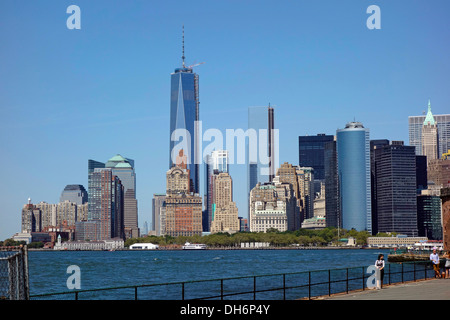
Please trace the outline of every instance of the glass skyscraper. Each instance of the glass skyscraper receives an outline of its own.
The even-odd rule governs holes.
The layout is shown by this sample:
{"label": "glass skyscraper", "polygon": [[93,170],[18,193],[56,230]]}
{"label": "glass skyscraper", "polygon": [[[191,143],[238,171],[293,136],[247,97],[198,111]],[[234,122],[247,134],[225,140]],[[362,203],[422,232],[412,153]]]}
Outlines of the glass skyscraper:
{"label": "glass skyscraper", "polygon": [[187,168],[190,172],[190,178],[194,193],[199,193],[199,165],[201,157],[199,155],[199,134],[198,130],[199,112],[199,78],[197,74],[193,72],[193,69],[184,65],[184,52],[183,55],[183,67],[174,69],[176,70],[171,75],[171,88],[170,111],[170,155],[169,168],[173,167],[176,163],[176,158],[182,148],[184,153],[187,157]]}
{"label": "glass skyscraper", "polygon": [[[248,139],[246,147],[247,171],[248,205],[250,200],[250,192],[255,187],[258,182],[262,184],[264,183],[271,182],[275,175],[276,168],[278,161],[278,147],[277,143],[278,139],[274,124],[274,108],[269,106],[253,106],[248,108]],[[248,207],[248,212],[250,215],[250,208]]]}
{"label": "glass skyscraper", "polygon": [[252,188],[251,186],[255,187],[257,185],[258,181],[258,171],[257,173],[258,168],[257,163],[249,163],[249,169],[248,167],[249,174],[248,172],[250,191]]}
{"label": "glass skyscraper", "polygon": [[93,174],[96,168],[105,168],[105,164],[101,162],[89,159],[88,162],[88,220],[94,220],[98,218],[93,216],[93,215],[96,210],[94,206],[93,195],[95,187],[94,188],[93,181]]}
{"label": "glass skyscraper", "polygon": [[421,194],[421,190],[425,190],[428,188],[427,167],[427,161],[426,156],[422,156],[416,155],[416,178],[417,194]]}
{"label": "glass skyscraper", "polygon": [[105,165],[106,168],[111,168],[114,175],[118,177],[124,187],[124,211],[123,220],[125,237],[127,238],[139,236],[138,223],[138,209],[136,195],[136,178],[134,166],[134,160],[125,158],[118,154],[107,161]]}
{"label": "glass skyscraper", "polygon": [[89,212],[90,217],[88,222],[98,222],[97,226],[101,229],[96,232],[97,239],[89,238],[91,240],[105,240],[117,237],[123,238],[123,187],[119,178],[114,175],[111,168],[96,168],[92,174],[91,179],[91,185],[89,201],[91,211]]}
{"label": "glass skyscraper", "polygon": [[152,204],[152,230],[154,230],[155,231],[157,236],[159,236],[163,234],[164,228],[164,224],[162,220],[162,209],[165,204],[166,193],[163,194],[155,194],[153,195]]}
{"label": "glass skyscraper", "polygon": [[227,150],[214,150],[209,158],[210,171],[211,169],[213,173],[214,171],[215,170],[219,170],[217,171],[222,172],[229,173],[229,155]]}
{"label": "glass skyscraper", "polygon": [[310,167],[314,168],[314,179],[321,180],[325,179],[324,152],[325,143],[330,142],[334,140],[334,136],[332,135],[319,134],[316,136],[299,136],[299,166],[304,167]]}
{"label": "glass skyscraper", "polygon": [[63,202],[67,200],[74,203],[81,205],[88,202],[88,194],[83,185],[67,185],[64,189],[62,193],[60,198],[60,202]]}
{"label": "glass skyscraper", "polygon": [[417,209],[418,231],[418,236],[423,236],[427,237],[431,240],[443,240],[443,232],[441,216],[441,200],[439,196],[430,194],[425,194],[417,196]]}
{"label": "glass skyscraper", "polygon": [[134,160],[125,158],[118,154],[110,159],[105,163],[92,160],[88,160],[89,199],[88,210],[89,220],[98,219],[98,217],[94,217],[94,212],[98,212],[98,208],[95,207],[95,202],[90,200],[94,195],[96,188],[92,178],[95,171],[101,168],[107,168],[111,170],[112,174],[118,177],[124,188],[123,203],[123,231],[125,238],[138,237],[139,235],[138,220],[138,211],[136,195],[136,178],[134,166]]}
{"label": "glass skyscraper", "polygon": [[379,147],[374,150],[375,157],[376,197],[377,219],[378,232],[395,232],[413,237],[418,235],[417,226],[417,196],[416,173],[416,158],[414,146],[404,146],[402,141],[394,141],[390,143],[392,144]]}
{"label": "glass skyscraper", "polygon": [[377,197],[377,187],[376,180],[377,182],[375,163],[375,150],[390,144],[389,140],[385,139],[379,139],[377,140],[370,140],[370,152],[371,174],[371,197],[372,219],[372,234],[375,235],[378,233],[378,218]]}
{"label": "glass skyscraper", "polygon": [[[248,127],[249,137],[246,149],[248,166],[248,193],[250,194],[251,189],[255,187],[258,182],[262,183],[271,182],[275,175],[276,157],[276,150],[274,128],[274,109],[269,106],[256,106],[248,108]],[[256,135],[255,138],[249,131],[253,131]]]}
{"label": "glass skyscraper", "polygon": [[337,129],[337,147],[338,171],[342,224],[343,228],[349,230],[353,228],[359,231],[366,230],[370,232],[372,227],[370,168],[370,150],[369,129],[363,127],[360,122],[351,122],[343,129]]}
{"label": "glass skyscraper", "polygon": [[339,181],[338,176],[337,158],[336,141],[335,140],[324,143],[324,164],[325,186],[325,207],[326,215],[325,213],[326,223],[326,227],[337,227],[342,228],[342,219],[340,213]]}

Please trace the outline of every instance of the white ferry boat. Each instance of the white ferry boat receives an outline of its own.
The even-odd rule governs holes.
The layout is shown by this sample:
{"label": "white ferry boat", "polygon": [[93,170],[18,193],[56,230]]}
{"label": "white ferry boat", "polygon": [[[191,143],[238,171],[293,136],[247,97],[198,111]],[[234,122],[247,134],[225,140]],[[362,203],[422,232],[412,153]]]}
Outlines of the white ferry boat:
{"label": "white ferry boat", "polygon": [[159,246],[151,243],[135,243],[129,247],[129,249],[134,250],[155,250],[159,249]]}
{"label": "white ferry boat", "polygon": [[183,247],[182,245],[182,249],[185,250],[202,250],[206,249],[207,246],[204,244],[192,244],[188,242],[187,241]]}

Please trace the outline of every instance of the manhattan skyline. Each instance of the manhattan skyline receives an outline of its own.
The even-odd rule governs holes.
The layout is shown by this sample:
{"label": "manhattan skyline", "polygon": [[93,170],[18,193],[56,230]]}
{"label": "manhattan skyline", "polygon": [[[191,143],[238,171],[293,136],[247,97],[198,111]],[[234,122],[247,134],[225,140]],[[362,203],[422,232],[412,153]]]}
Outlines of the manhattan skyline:
{"label": "manhattan skyline", "polygon": [[[117,153],[135,159],[139,227],[151,221],[152,194],[164,192],[169,150],[168,141],[170,110],[170,73],[181,66],[181,27],[185,25],[185,53],[187,65],[206,62],[193,70],[200,75],[200,117],[204,131],[209,128],[246,130],[248,107],[271,105],[274,109],[276,127],[280,129],[279,161],[298,165],[298,136],[323,134],[333,135],[352,120],[361,121],[370,131],[370,139],[403,140],[408,146],[408,116],[422,116],[430,99],[434,115],[449,114],[450,93],[448,89],[450,72],[449,49],[448,1],[442,0],[430,4],[423,1],[410,1],[406,4],[386,1],[342,2],[325,1],[292,3],[269,1],[225,1],[221,3],[194,2],[100,1],[31,1],[23,2],[3,1],[0,5],[0,36],[3,46],[0,56],[0,106],[2,113],[0,148],[2,152],[1,183],[0,241],[20,231],[20,210],[30,197],[33,203],[44,201],[56,204],[66,184],[79,184],[88,189],[88,159],[108,159]],[[247,165],[230,163],[230,172],[234,185],[234,196],[240,216],[247,217]],[[76,3],[81,9],[81,30],[68,30],[66,7]],[[373,3],[381,8],[381,30],[368,30],[366,8]],[[204,195],[204,172],[200,168],[200,195]]]}

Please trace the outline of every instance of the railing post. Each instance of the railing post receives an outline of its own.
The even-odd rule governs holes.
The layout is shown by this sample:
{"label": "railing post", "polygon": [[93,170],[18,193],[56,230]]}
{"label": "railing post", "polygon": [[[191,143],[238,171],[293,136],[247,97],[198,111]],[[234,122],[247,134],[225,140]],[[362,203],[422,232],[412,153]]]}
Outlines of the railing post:
{"label": "railing post", "polygon": [[182,283],[182,300],[184,300],[185,296],[185,286],[183,281]]}
{"label": "railing post", "polygon": [[402,283],[404,283],[404,268],[403,263],[401,263],[402,269],[401,267],[402,270],[401,271]]}
{"label": "railing post", "polygon": [[223,279],[221,279],[221,300],[223,300]]}
{"label": "railing post", "polygon": [[427,265],[428,264],[424,263],[424,277],[426,281],[427,277],[427,267],[426,269]]}
{"label": "railing post", "polygon": [[253,300],[256,300],[256,276],[252,277],[254,278],[254,283],[253,290],[254,288],[253,293]]}
{"label": "railing post", "polygon": [[285,278],[285,274],[283,274],[283,300],[286,300],[286,291]]}
{"label": "railing post", "polygon": [[392,265],[388,264],[388,270],[389,274],[388,277],[389,281],[389,285],[391,285],[391,266]]}
{"label": "railing post", "polygon": [[348,282],[349,278],[348,280],[348,268],[346,268],[346,292],[348,295],[348,288],[349,290]]}
{"label": "railing post", "polygon": [[329,268],[328,273],[328,293],[330,297],[331,295],[331,271]]}
{"label": "railing post", "polygon": [[78,300],[78,293],[76,290],[75,295],[75,300]]}
{"label": "railing post", "polygon": [[137,286],[133,287],[135,288],[135,300],[138,300],[137,295],[137,288],[138,290]]}
{"label": "railing post", "polygon": [[413,264],[414,276],[414,283],[416,280],[416,263],[414,260]]}
{"label": "railing post", "polygon": [[362,289],[364,292],[365,288],[365,267],[362,267]]}
{"label": "railing post", "polygon": [[310,301],[311,297],[311,271],[308,272],[309,277],[308,288],[308,298]]}
{"label": "railing post", "polygon": [[21,247],[22,257],[23,277],[25,278],[23,279],[24,285],[24,291],[25,295],[24,296],[25,300],[29,300],[30,299],[29,294],[29,281],[28,276],[29,278],[28,267],[28,249],[27,245]]}
{"label": "railing post", "polygon": [[[15,291],[16,291],[15,293],[16,297],[15,300],[20,300],[20,280],[19,275],[20,277],[19,259],[19,254],[21,253],[17,253],[15,257],[15,273],[16,277],[15,284],[16,282]],[[12,297],[12,292],[11,295]]]}

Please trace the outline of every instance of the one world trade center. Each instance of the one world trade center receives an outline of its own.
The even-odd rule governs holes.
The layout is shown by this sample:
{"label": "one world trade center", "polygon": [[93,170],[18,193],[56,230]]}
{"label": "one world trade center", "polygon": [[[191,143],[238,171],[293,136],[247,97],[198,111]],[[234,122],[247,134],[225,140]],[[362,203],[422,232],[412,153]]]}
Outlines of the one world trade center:
{"label": "one world trade center", "polygon": [[186,169],[190,171],[191,188],[191,192],[199,193],[199,152],[198,148],[199,144],[198,138],[199,104],[199,89],[198,87],[199,79],[197,74],[193,72],[193,66],[186,66],[184,54],[184,26],[183,28],[183,43],[182,68],[176,68],[171,75],[170,121],[170,155],[169,168],[173,167],[177,163],[176,158],[182,155],[186,160]]}

